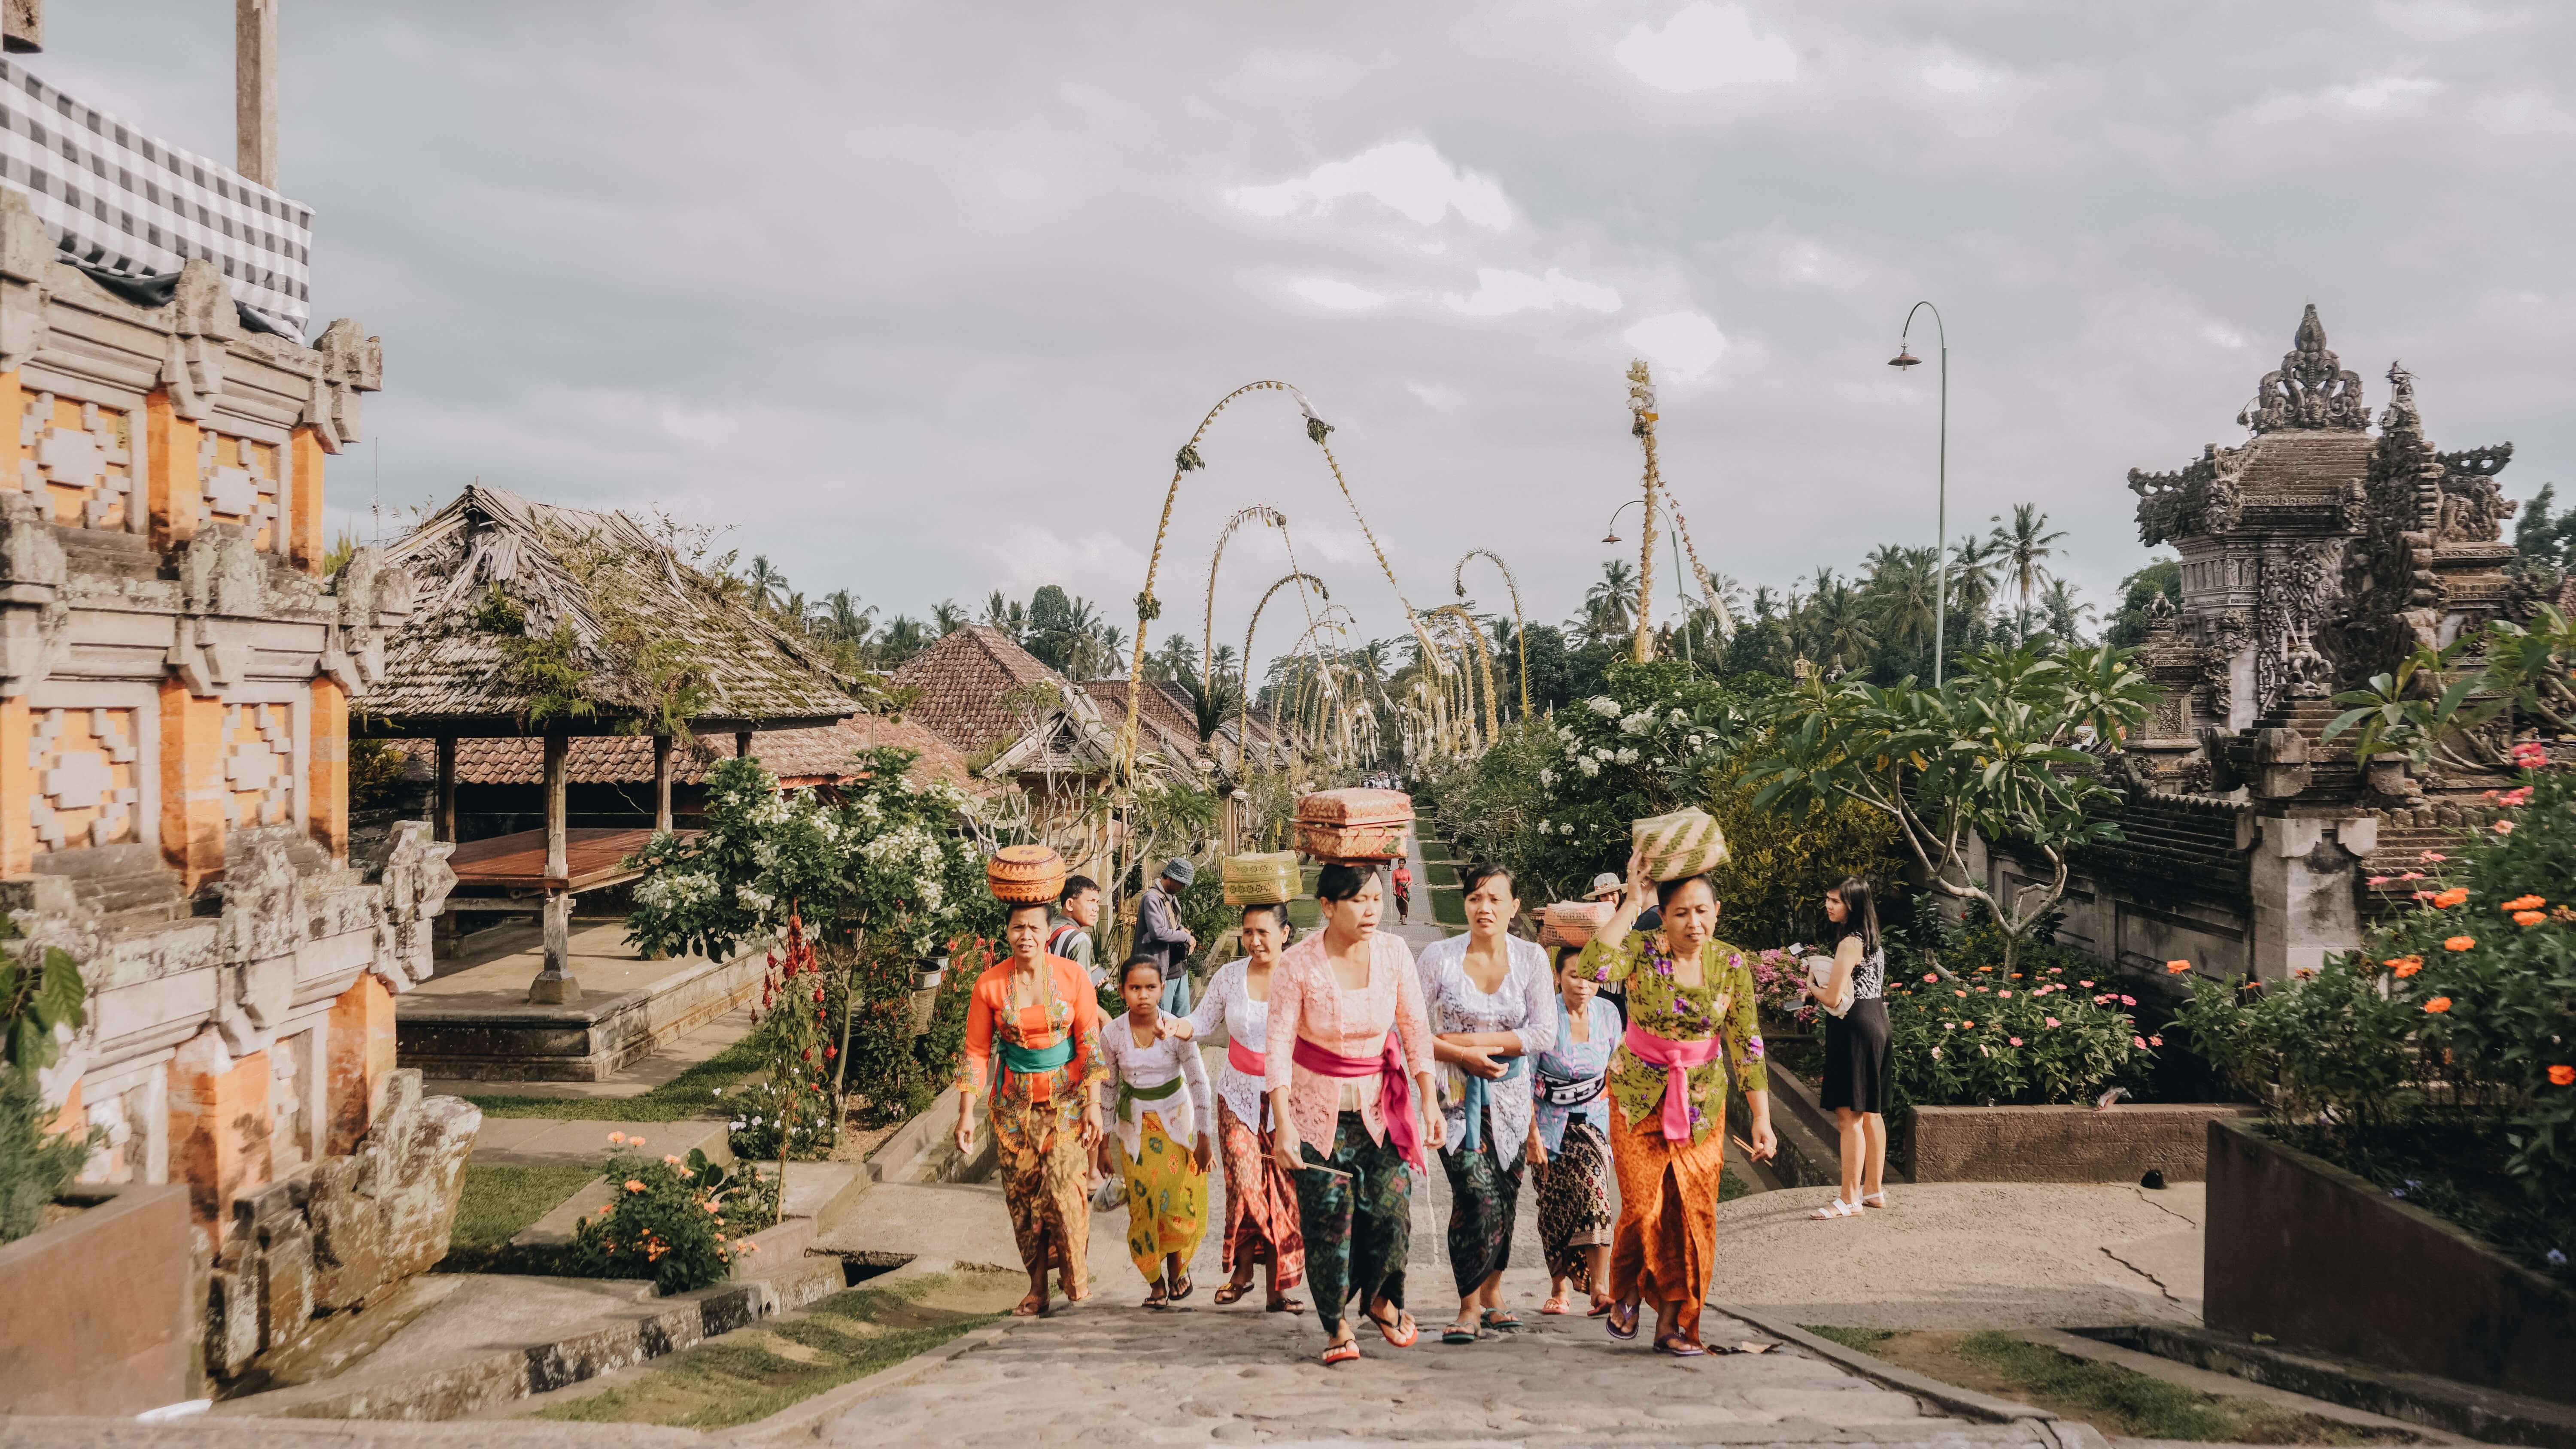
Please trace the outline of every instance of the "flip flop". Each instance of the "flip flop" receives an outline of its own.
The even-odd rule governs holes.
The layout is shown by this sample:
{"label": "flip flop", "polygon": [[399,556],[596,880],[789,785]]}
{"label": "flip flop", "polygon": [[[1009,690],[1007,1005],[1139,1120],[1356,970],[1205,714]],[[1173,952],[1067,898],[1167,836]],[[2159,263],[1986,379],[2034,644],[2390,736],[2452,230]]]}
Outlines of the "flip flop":
{"label": "flip flop", "polygon": [[1358,1361],[1361,1356],[1355,1340],[1331,1345],[1324,1350],[1321,1356],[1322,1364],[1329,1367]]}
{"label": "flip flop", "polygon": [[1399,1348],[1411,1348],[1418,1340],[1418,1324],[1408,1312],[1399,1308],[1394,1326],[1371,1311],[1364,1315],[1377,1327],[1385,1341],[1391,1346]]}
{"label": "flip flop", "polygon": [[1528,1326],[1509,1309],[1496,1310],[1485,1310],[1481,1316],[1481,1327],[1489,1331],[1514,1332],[1525,1330]]}
{"label": "flip flop", "polygon": [[1558,1316],[1570,1313],[1571,1307],[1569,1296],[1559,1294],[1550,1297],[1544,1301],[1539,1311],[1543,1316]]}
{"label": "flip flop", "polygon": [[1240,1284],[1229,1282],[1214,1290],[1211,1302],[1216,1306],[1229,1306],[1248,1295],[1253,1285],[1249,1283]]}
{"label": "flip flop", "polygon": [[1264,1312],[1302,1314],[1307,1311],[1308,1305],[1302,1300],[1283,1295],[1265,1304]]}
{"label": "flip flop", "polygon": [[1184,1273],[1177,1288],[1171,1289],[1168,1294],[1169,1301],[1175,1304],[1190,1297],[1195,1290],[1194,1280],[1188,1275]]}
{"label": "flip flop", "polygon": [[1588,1318],[1601,1318],[1611,1313],[1615,1305],[1615,1300],[1602,1299],[1592,1302],[1585,1313]]}
{"label": "flip flop", "polygon": [[1653,1346],[1656,1351],[1682,1358],[1705,1356],[1709,1352],[1706,1348],[1679,1335],[1668,1333],[1657,1338]]}
{"label": "flip flop", "polygon": [[1168,1307],[1169,1299],[1161,1285],[1157,1284],[1149,1293],[1140,1306],[1150,1310],[1161,1310]]}
{"label": "flip flop", "polygon": [[1475,1328],[1462,1326],[1454,1322],[1442,1331],[1440,1341],[1447,1345],[1464,1345],[1476,1343],[1481,1335]]}
{"label": "flip flop", "polygon": [[[1639,1305],[1615,1305],[1604,1318],[1605,1330],[1613,1339],[1624,1342],[1632,1341],[1637,1337]],[[1621,1310],[1625,1308],[1623,1328],[1623,1314]]]}

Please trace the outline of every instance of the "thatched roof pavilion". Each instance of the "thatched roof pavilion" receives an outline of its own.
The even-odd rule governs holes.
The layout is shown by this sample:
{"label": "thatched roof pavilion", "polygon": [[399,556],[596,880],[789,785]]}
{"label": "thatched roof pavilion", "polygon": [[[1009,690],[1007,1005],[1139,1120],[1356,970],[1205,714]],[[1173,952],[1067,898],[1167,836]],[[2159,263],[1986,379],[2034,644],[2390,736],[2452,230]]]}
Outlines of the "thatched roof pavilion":
{"label": "thatched roof pavilion", "polygon": [[[616,879],[626,842],[584,839],[584,878],[574,880],[566,855],[564,789],[571,736],[651,736],[659,829],[670,829],[670,754],[675,735],[733,732],[737,754],[748,754],[753,732],[828,727],[861,711],[874,683],[839,673],[820,652],[760,614],[731,582],[691,568],[669,543],[622,513],[546,505],[477,483],[385,551],[385,561],[406,567],[419,589],[410,623],[387,647],[382,676],[354,733],[436,741],[439,834],[455,839],[455,765],[457,740],[542,735],[547,824],[543,835],[547,964],[530,991],[532,1002],[570,1002],[579,990],[562,968],[571,893]],[[476,860],[488,855],[497,880],[522,880],[539,842],[503,836],[456,860],[461,885],[469,887]]]}

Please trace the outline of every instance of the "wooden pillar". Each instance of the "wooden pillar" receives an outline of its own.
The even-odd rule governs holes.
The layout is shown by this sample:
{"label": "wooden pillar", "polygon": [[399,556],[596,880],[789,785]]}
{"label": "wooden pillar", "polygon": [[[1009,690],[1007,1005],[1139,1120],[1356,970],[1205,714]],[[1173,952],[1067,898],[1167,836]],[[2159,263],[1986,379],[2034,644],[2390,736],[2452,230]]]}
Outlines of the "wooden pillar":
{"label": "wooden pillar", "polygon": [[544,743],[544,785],[546,797],[546,880],[543,913],[543,966],[530,988],[529,1001],[534,1004],[570,1004],[579,1001],[580,989],[568,966],[569,911],[571,906],[566,851],[566,769],[569,739],[565,733],[549,732]]}
{"label": "wooden pillar", "polygon": [[236,0],[237,126],[237,170],[246,178],[273,189],[277,184],[277,79],[276,0]]}
{"label": "wooden pillar", "polygon": [[655,808],[655,830],[670,831],[673,827],[671,787],[671,757],[673,741],[669,734],[658,734],[653,737]]}
{"label": "wooden pillar", "polygon": [[753,731],[746,729],[736,731],[735,738],[737,758],[751,758],[753,751]]}
{"label": "wooden pillar", "polygon": [[439,736],[435,742],[436,780],[435,835],[437,839],[450,842],[458,841],[455,772],[458,741],[454,736]]}

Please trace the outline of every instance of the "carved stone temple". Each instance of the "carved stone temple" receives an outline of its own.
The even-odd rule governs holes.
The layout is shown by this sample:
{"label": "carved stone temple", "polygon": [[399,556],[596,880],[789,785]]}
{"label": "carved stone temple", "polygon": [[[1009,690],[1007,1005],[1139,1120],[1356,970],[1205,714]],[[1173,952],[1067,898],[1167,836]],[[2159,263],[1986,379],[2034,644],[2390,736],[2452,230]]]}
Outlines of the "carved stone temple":
{"label": "carved stone temple", "polygon": [[[2340,363],[2310,305],[2279,368],[2263,375],[2238,421],[2251,435],[2236,445],[2211,444],[2177,472],[2130,472],[2142,542],[2179,553],[2183,604],[2158,600],[2141,660],[2167,692],[2158,712],[2111,763],[2128,801],[2119,818],[2127,841],[2076,853],[2061,939],[2161,981],[2161,962],[2188,958],[2202,974],[2273,979],[2316,968],[2328,953],[2353,948],[2372,913],[2406,900],[2403,887],[2366,884],[2417,867],[2422,855],[2495,818],[2482,793],[2501,782],[2488,772],[2454,767],[2413,776],[2393,758],[2357,768],[2348,735],[2324,741],[2334,694],[2394,668],[2420,646],[2445,647],[2501,616],[2522,619],[2556,582],[2519,569],[2502,524],[2515,510],[2495,481],[2513,452],[2509,443],[2446,453],[2427,440],[2411,374],[2391,364],[2387,400],[2374,419],[2361,377]],[[1998,843],[1984,865],[1994,885],[2045,878],[2045,865]]]}
{"label": "carved stone temple", "polygon": [[[431,926],[453,877],[426,821],[398,823],[376,859],[351,858],[346,745],[350,710],[376,683],[386,637],[410,611],[411,582],[366,548],[326,575],[323,502],[327,461],[359,437],[359,397],[381,386],[380,344],[344,318],[305,343],[299,315],[261,317],[239,269],[159,232],[188,255],[155,276],[117,272],[57,214],[64,190],[21,191],[15,170],[0,191],[0,898],[21,936],[2,947],[24,961],[53,946],[75,958],[87,984],[86,1019],[40,1082],[57,1127],[101,1134],[84,1182],[183,1185],[197,1262],[137,1291],[163,1291],[219,1379],[302,1334],[314,1312],[345,1307],[440,1258],[479,1112],[457,1098],[422,1098],[418,1073],[396,1071],[393,998],[431,974]],[[213,163],[162,147],[176,173],[254,215],[303,217],[301,208]],[[154,148],[68,101],[35,109],[56,134]]]}

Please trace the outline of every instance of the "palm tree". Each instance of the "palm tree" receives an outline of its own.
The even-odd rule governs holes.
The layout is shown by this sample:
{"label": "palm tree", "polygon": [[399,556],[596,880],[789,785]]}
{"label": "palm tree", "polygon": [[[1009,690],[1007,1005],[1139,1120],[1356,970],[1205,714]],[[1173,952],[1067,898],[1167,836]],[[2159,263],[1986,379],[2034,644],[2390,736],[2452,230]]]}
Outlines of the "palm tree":
{"label": "palm tree", "polygon": [[931,623],[939,636],[943,637],[968,624],[970,620],[965,610],[952,600],[943,600],[932,610]]}
{"label": "palm tree", "polygon": [[1997,581],[1996,568],[2000,550],[1995,540],[1964,534],[1952,551],[1948,588],[1949,606],[1973,619],[1982,617],[1993,602]]}
{"label": "palm tree", "polygon": [[2073,589],[2064,578],[2053,579],[2041,600],[2041,609],[2049,621],[2049,630],[2068,646],[2084,643],[2080,631],[2083,616],[2094,611],[2092,606],[2078,602]]}
{"label": "palm tree", "polygon": [[784,590],[786,583],[784,574],[773,568],[765,555],[755,555],[748,570],[746,581],[750,603],[757,612],[770,613],[774,595]]}
{"label": "palm tree", "polygon": [[2054,553],[2053,546],[2068,535],[2062,531],[2047,532],[2048,517],[2031,503],[2017,504],[2008,527],[2000,515],[1989,520],[1997,525],[1991,534],[2007,581],[2018,591],[2020,606],[2027,608],[2035,591],[2044,586],[2053,575],[2042,563]]}
{"label": "palm tree", "polygon": [[1752,596],[1752,614],[1757,621],[1768,621],[1782,611],[1781,596],[1768,586],[1756,586]]}
{"label": "palm tree", "polygon": [[1164,644],[1147,657],[1147,677],[1155,682],[1186,682],[1195,680],[1199,658],[1196,645],[1184,635],[1176,632],[1168,637]]}
{"label": "palm tree", "polygon": [[1931,645],[1937,614],[1934,554],[1931,548],[1904,548],[1886,544],[1872,554],[1866,592],[1878,634],[1886,643],[1919,649]]}
{"label": "palm tree", "polygon": [[1876,643],[1869,626],[1867,607],[1861,595],[1847,584],[1829,579],[1829,571],[1820,570],[1818,592],[1815,599],[1813,632],[1819,653],[1843,669],[1865,666]]}
{"label": "palm tree", "polygon": [[1600,578],[1584,595],[1584,613],[1575,623],[1575,630],[1594,642],[1615,644],[1617,640],[1633,635],[1637,595],[1635,570],[1623,558],[1604,562]]}
{"label": "palm tree", "polygon": [[859,608],[853,595],[845,587],[825,596],[819,623],[819,632],[829,639],[854,645],[863,644],[873,627],[870,617],[877,612],[875,606]]}
{"label": "palm tree", "polygon": [[1117,625],[1105,622],[1098,625],[1094,631],[1101,677],[1116,677],[1122,674],[1128,651],[1123,628]]}

